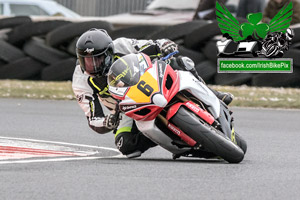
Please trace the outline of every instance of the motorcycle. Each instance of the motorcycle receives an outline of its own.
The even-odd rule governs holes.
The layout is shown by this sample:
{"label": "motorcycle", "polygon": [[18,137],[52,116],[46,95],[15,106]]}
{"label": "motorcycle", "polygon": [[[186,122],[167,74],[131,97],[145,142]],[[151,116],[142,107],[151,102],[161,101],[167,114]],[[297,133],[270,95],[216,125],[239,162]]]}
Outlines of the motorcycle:
{"label": "motorcycle", "polygon": [[247,145],[244,139],[237,134],[234,128],[232,113],[224,103],[218,99],[212,91],[189,71],[174,70],[168,63],[171,54],[162,59],[152,62],[147,55],[141,53],[137,54],[130,54],[120,58],[112,65],[108,73],[108,78],[109,92],[114,98],[118,100],[118,110],[133,119],[134,119],[139,130],[146,136],[159,145],[173,154],[173,160],[183,156],[187,157],[210,158],[220,157],[230,163],[238,163],[242,161],[247,149]]}

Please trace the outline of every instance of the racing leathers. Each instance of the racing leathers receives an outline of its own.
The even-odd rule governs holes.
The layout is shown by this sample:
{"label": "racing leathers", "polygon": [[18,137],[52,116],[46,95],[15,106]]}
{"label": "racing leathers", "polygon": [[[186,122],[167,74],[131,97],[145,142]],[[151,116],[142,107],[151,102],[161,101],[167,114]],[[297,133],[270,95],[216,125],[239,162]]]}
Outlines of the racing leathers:
{"label": "racing leathers", "polygon": [[[96,132],[101,134],[114,131],[115,135],[115,143],[118,149],[125,155],[129,157],[136,157],[151,147],[156,146],[156,144],[139,132],[134,122],[134,120],[121,113],[119,119],[120,120],[114,118],[114,114],[116,107],[116,100],[108,93],[107,76],[93,77],[82,71],[79,64],[77,64],[73,76],[72,87],[78,102],[81,108],[84,112],[87,118],[89,126]],[[154,41],[150,40],[139,40],[124,38],[119,38],[113,41],[114,46],[115,60],[127,54],[142,52],[154,58],[158,56],[161,52],[161,46],[165,43],[167,47],[167,50],[171,50],[168,44],[168,40],[163,39]]]}

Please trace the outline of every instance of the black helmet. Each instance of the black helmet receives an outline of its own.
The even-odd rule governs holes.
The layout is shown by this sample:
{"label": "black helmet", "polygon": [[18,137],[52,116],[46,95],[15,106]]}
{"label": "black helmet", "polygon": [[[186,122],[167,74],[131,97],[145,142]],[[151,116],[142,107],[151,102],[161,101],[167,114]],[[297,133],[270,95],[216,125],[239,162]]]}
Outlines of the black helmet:
{"label": "black helmet", "polygon": [[286,35],[285,33],[286,37],[286,39],[289,41],[291,41],[293,38],[295,34],[293,29],[288,28],[286,31]]}
{"label": "black helmet", "polygon": [[93,28],[82,34],[78,40],[76,46],[76,53],[79,60],[80,65],[81,69],[91,75],[98,76],[106,75],[109,69],[112,64],[114,57],[114,48],[112,40],[105,30],[101,29],[97,29]]}

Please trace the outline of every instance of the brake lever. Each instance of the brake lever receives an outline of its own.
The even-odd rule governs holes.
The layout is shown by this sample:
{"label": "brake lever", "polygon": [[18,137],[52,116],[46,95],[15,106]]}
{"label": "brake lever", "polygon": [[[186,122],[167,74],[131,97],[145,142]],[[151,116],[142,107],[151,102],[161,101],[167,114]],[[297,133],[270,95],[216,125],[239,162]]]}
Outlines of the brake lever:
{"label": "brake lever", "polygon": [[172,56],[180,52],[177,50],[173,52],[164,57],[163,56],[160,60],[164,61],[168,59]]}

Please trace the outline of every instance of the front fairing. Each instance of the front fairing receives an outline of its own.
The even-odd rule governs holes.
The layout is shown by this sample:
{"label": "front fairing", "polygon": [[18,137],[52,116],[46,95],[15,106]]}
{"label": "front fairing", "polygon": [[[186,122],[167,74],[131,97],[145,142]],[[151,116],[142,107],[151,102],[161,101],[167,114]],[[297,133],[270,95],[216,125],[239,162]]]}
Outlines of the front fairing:
{"label": "front fairing", "polygon": [[146,71],[141,77],[138,84],[129,88],[124,99],[120,104],[120,109],[128,116],[136,120],[151,120],[155,118],[169,102],[178,92],[179,86],[179,76],[170,66],[165,63],[161,61],[156,61],[150,69],[149,67]]}
{"label": "front fairing", "polygon": [[113,87],[118,85],[117,80],[122,80],[127,74],[119,70],[119,74],[114,74],[114,77],[120,76],[121,78],[112,79],[115,80],[114,84],[109,84],[109,90],[113,97],[114,97],[122,101],[119,104],[121,110],[128,116],[136,120],[151,120],[155,118],[168,103],[177,93],[179,88],[179,77],[177,73],[168,65],[162,61],[157,61],[152,64],[150,58],[143,55],[145,59],[139,62],[141,66],[139,67],[141,70],[139,79],[137,83],[133,85],[129,85],[127,81],[126,83],[129,87]]}

